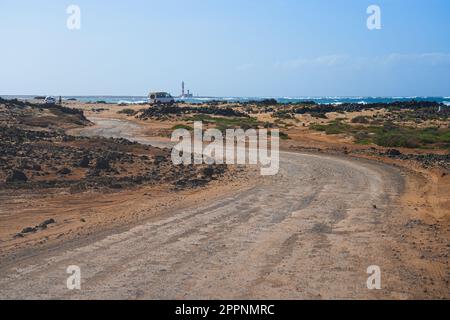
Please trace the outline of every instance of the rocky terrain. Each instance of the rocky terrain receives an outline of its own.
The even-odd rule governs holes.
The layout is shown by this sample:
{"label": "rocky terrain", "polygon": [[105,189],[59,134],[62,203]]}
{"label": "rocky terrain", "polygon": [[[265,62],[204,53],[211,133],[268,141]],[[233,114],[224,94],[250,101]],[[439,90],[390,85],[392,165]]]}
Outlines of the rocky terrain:
{"label": "rocky terrain", "polygon": [[36,104],[14,100],[0,100],[0,171],[0,188],[4,191],[12,189],[69,188],[72,193],[91,189],[106,188],[119,189],[146,184],[154,185],[165,183],[171,184],[175,190],[181,187],[186,188],[203,186],[224,173],[226,166],[174,166],[170,158],[170,150],[141,145],[124,139],[75,137],[66,134],[64,129],[85,126],[91,124],[80,110],[71,108]]}
{"label": "rocky terrain", "polygon": [[57,188],[70,187],[71,192],[103,187],[118,189],[145,184],[171,183],[176,187],[180,186],[189,187],[203,186],[211,180],[224,172],[225,166],[173,166],[170,157],[170,150],[161,150],[151,147],[132,143],[124,139],[117,139],[74,137],[54,132],[39,132],[9,127],[0,127],[0,188],[5,189],[40,188]]}
{"label": "rocky terrain", "polygon": [[[280,105],[268,100],[263,102],[239,104],[217,102],[200,105],[177,104],[172,106],[114,105],[102,104],[102,108],[75,102],[66,103],[75,111],[27,105],[0,106],[13,116],[3,116],[2,127],[0,234],[0,298],[208,298],[283,298],[334,299],[338,298],[409,299],[448,298],[448,232],[449,177],[447,173],[448,153],[445,149],[447,120],[440,111],[422,110],[427,117],[415,130],[402,127],[411,120],[403,115],[420,110],[388,108],[362,110],[359,105],[341,113],[332,108],[311,103]],[[176,167],[171,165],[165,148],[171,139],[158,133],[178,127],[189,128],[194,120],[203,120],[209,128],[256,127],[279,128],[286,132],[287,139],[281,142],[280,174],[263,178],[255,172],[237,181],[228,177],[234,174],[233,167],[212,166]],[[380,146],[374,137],[394,133],[403,138],[413,132],[423,148]],[[83,269],[83,291],[67,292],[65,267],[75,263]],[[374,291],[366,291],[367,266],[375,264],[383,269],[383,289]],[[286,118],[280,117],[280,111],[299,108],[317,108],[320,112],[294,113]],[[27,114],[33,115],[30,119],[44,119],[40,126],[22,122]],[[364,129],[371,140],[364,144],[355,140]],[[406,162],[418,163],[424,169],[416,171],[402,165]],[[396,123],[395,127],[383,126],[385,119]],[[323,131],[315,130],[314,125],[323,125]],[[431,130],[425,128],[431,125],[441,127]],[[59,120],[49,123],[44,117]],[[208,188],[193,188],[206,184]]]}
{"label": "rocky terrain", "polygon": [[[450,173],[450,154],[402,154],[399,150],[395,149],[390,149],[384,152],[378,152],[378,155],[384,155],[390,157],[388,158],[403,160],[412,160],[417,162],[421,164],[423,168],[427,169],[432,168],[440,168]],[[444,175],[447,173],[443,173]]]}
{"label": "rocky terrain", "polygon": [[75,108],[71,108],[55,105],[46,105],[42,103],[36,103],[14,99],[12,100],[7,100],[0,98],[0,126],[18,126],[24,128],[30,128],[34,130],[57,130],[59,131],[70,128],[89,125],[90,123],[86,118],[81,110]]}
{"label": "rocky terrain", "polygon": [[[281,104],[272,98],[267,100],[242,102],[212,101],[197,105],[178,102],[171,105],[152,105],[147,108],[127,106],[131,108],[117,111],[129,119],[133,117],[138,120],[152,120],[160,122],[163,134],[154,134],[170,137],[170,131],[177,127],[192,129],[192,121],[202,121],[205,125],[224,130],[230,128],[279,128],[281,138],[295,144],[300,138],[306,140],[315,131],[323,132],[330,145],[345,137],[350,138],[345,142],[360,147],[354,154],[374,155],[399,160],[413,161],[427,168],[435,167],[448,171],[450,166],[448,150],[450,146],[450,108],[442,103],[417,101],[363,104],[349,103],[330,105],[318,104],[312,101]],[[329,149],[314,146],[312,152]],[[346,146],[342,146],[341,151],[348,154]]]}
{"label": "rocky terrain", "polygon": [[[254,181],[255,186],[221,195],[215,199],[209,197],[194,205],[165,209],[164,213],[131,228],[113,230],[113,234],[76,243],[73,247],[61,245],[43,255],[33,255],[16,264],[0,266],[0,299],[205,299],[209,298],[230,299],[365,299],[448,299],[448,252],[445,221],[426,221],[419,217],[410,205],[399,202],[405,186],[403,172],[398,168],[371,161],[332,156],[282,152],[280,174]],[[67,290],[65,269],[74,263],[82,269],[82,290]],[[382,269],[382,290],[366,290],[367,268],[373,264]],[[154,207],[154,199],[142,199],[143,211]],[[28,231],[39,227],[40,220],[29,225]],[[108,215],[119,209],[117,205],[109,208]],[[58,225],[50,224],[49,230],[57,230]],[[35,236],[49,231],[44,230],[31,234]],[[105,127],[103,132],[118,129]]]}
{"label": "rocky terrain", "polygon": [[224,189],[219,187],[222,181],[231,181],[231,176],[237,172],[224,165],[172,165],[171,149],[141,144],[119,137],[104,137],[100,135],[82,136],[76,131],[96,127],[84,114],[98,114],[107,109],[94,109],[86,110],[72,106],[46,105],[39,101],[4,100],[0,98],[0,203],[0,261],[15,261],[18,256],[22,257],[75,240],[83,241],[88,237],[93,236],[147,219],[152,216],[163,213],[163,208],[176,207],[192,203],[207,195],[214,197]]}
{"label": "rocky terrain", "polygon": [[317,115],[335,112],[341,113],[350,112],[358,112],[370,110],[380,110],[384,109],[393,112],[403,111],[410,116],[414,117],[418,120],[437,119],[447,119],[450,115],[450,108],[442,103],[421,101],[391,102],[393,103],[377,103],[363,104],[353,103],[331,104],[318,104],[312,101],[307,101],[296,103],[279,104],[275,100],[271,99],[258,102],[248,102],[243,104],[251,113],[258,112],[279,112],[278,115],[288,114],[292,116],[304,114]]}
{"label": "rocky terrain", "polygon": [[143,120],[150,119],[164,120],[174,116],[178,116],[192,114],[214,115],[217,116],[240,117],[247,117],[249,116],[245,113],[237,110],[230,107],[221,108],[214,106],[189,106],[169,105],[171,106],[163,105],[154,105],[149,108],[145,109],[138,113],[136,117]]}

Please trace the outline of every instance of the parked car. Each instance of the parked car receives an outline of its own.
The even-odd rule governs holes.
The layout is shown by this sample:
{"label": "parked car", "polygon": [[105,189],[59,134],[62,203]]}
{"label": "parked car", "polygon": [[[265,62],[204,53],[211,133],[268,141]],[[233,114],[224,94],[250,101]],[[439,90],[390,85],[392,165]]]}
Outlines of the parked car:
{"label": "parked car", "polygon": [[176,101],[175,100],[169,93],[163,92],[151,92],[148,97],[149,103],[153,104],[156,103],[161,103],[168,104],[173,103]]}
{"label": "parked car", "polygon": [[44,103],[50,105],[55,105],[56,103],[56,99],[54,97],[48,96],[46,98],[45,96]]}

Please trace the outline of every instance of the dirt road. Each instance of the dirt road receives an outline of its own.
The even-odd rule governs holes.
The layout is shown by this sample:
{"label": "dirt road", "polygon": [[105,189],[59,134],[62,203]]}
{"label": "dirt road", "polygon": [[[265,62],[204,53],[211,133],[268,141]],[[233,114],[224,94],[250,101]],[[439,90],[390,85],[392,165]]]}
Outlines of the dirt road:
{"label": "dirt road", "polygon": [[[74,249],[57,248],[46,257],[35,257],[21,262],[20,266],[0,269],[0,298],[57,298],[80,299],[108,298],[117,299],[199,299],[204,298],[235,299],[258,298],[285,299],[343,298],[347,299],[374,298],[415,298],[446,295],[442,284],[427,293],[422,292],[421,268],[410,265],[406,257],[397,252],[400,234],[404,221],[397,201],[403,187],[402,174],[398,169],[373,162],[330,156],[281,152],[280,172],[277,176],[260,178],[248,191],[234,194],[212,202],[206,202],[201,206],[172,212],[126,231],[118,233]],[[131,123],[100,121],[96,120],[100,126],[89,129],[99,135],[131,137],[130,132],[140,129]],[[81,290],[68,290],[66,286],[66,268],[74,264],[81,268]],[[382,273],[382,290],[367,290],[367,267],[378,264]],[[437,270],[435,283],[445,277],[445,270]],[[138,137],[139,142],[145,142],[143,137]]]}

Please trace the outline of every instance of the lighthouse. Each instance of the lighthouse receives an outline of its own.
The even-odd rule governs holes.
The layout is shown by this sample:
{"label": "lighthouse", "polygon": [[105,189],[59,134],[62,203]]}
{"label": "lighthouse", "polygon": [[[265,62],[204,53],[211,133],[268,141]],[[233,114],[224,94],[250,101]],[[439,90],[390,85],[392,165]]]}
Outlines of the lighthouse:
{"label": "lighthouse", "polygon": [[192,98],[193,96],[194,95],[190,93],[190,90],[187,90],[187,94],[185,91],[185,84],[183,80],[182,83],[182,92],[180,98]]}

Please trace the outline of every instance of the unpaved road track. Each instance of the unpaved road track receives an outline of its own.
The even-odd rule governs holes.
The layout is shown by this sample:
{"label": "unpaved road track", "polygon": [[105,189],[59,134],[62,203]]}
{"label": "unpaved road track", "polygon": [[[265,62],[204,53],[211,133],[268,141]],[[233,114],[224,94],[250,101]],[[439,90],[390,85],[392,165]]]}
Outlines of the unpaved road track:
{"label": "unpaved road track", "polygon": [[[105,298],[119,299],[252,298],[290,299],[335,298],[411,298],[416,296],[414,278],[405,273],[402,264],[391,256],[391,244],[397,241],[391,233],[397,226],[389,225],[390,217],[400,214],[396,201],[401,191],[403,178],[397,168],[371,162],[321,155],[301,154],[282,152],[280,173],[276,176],[263,178],[247,190],[198,207],[168,213],[144,224],[73,249],[62,248],[54,250],[44,257],[39,256],[22,261],[19,266],[0,268],[0,299],[35,298],[41,299],[54,298],[82,299]],[[92,133],[130,138],[128,131],[136,129],[131,123],[107,123],[90,129]],[[369,291],[366,286],[366,268],[371,265],[379,265],[382,271],[382,290]],[[69,291],[66,287],[66,267],[76,265],[81,268],[82,290]]]}

